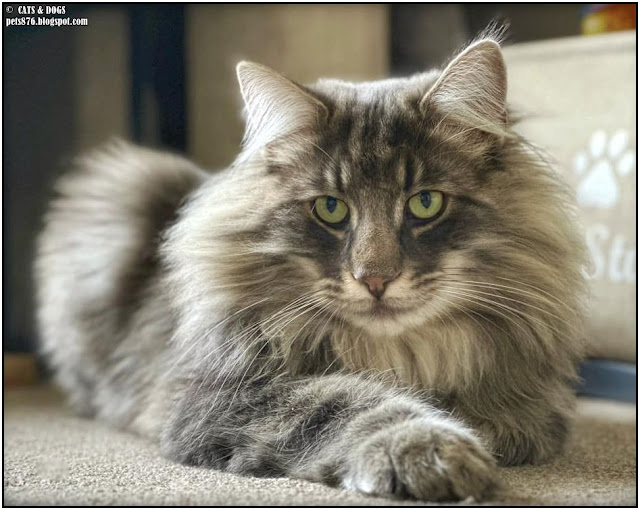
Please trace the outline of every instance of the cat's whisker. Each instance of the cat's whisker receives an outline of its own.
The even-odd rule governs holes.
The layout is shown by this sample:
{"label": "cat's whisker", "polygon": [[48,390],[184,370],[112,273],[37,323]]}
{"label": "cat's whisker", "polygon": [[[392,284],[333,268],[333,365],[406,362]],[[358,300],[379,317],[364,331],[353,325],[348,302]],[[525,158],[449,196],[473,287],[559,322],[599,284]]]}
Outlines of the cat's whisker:
{"label": "cat's whisker", "polygon": [[287,325],[292,322],[305,313],[312,311],[318,304],[321,305],[319,310],[307,321],[293,337],[289,338],[286,343],[278,345],[281,348],[285,348],[286,350],[282,357],[284,359],[280,366],[284,366],[288,358],[289,353],[296,337],[313,318],[329,307],[333,303],[324,303],[324,305],[321,301],[310,308],[307,309],[290,320],[283,326],[283,329]]}
{"label": "cat's whisker", "polygon": [[324,298],[323,297],[319,297],[312,301],[304,304],[294,311],[298,312],[295,314],[284,323],[281,321],[277,321],[269,325],[265,328],[263,324],[262,330],[269,336],[273,336],[283,332],[285,327],[309,310],[314,308],[317,305],[323,302]]}
{"label": "cat's whisker", "polygon": [[[225,389],[227,380],[234,374],[235,370],[228,370],[223,380],[219,385],[218,391],[212,400],[207,412],[203,413],[201,419],[197,422],[196,426],[196,430],[200,429],[201,426],[211,414],[215,410],[217,403],[222,391]],[[249,342],[249,345],[243,350],[242,357],[254,346],[254,342]],[[202,384],[202,382],[196,393],[199,394]],[[203,382],[208,378],[204,377]]]}
{"label": "cat's whisker", "polygon": [[[470,292],[482,293],[500,299],[521,304],[530,309],[535,310],[562,323],[571,330],[577,327],[575,323],[557,315],[551,311],[536,305],[536,303],[542,306],[546,305],[553,306],[553,303],[543,296],[521,291],[520,289],[515,288],[495,287],[490,284],[488,285],[483,282],[470,282],[462,280],[442,280],[442,282],[460,286]],[[533,302],[518,300],[503,294],[508,292],[518,297],[527,299],[531,298]],[[491,290],[501,291],[503,293],[487,292]],[[576,312],[570,309],[568,310],[573,316]],[[482,288],[483,291],[477,290]]]}
{"label": "cat's whisker", "polygon": [[496,304],[489,300],[483,299],[468,293],[462,292],[457,289],[451,288],[452,289],[442,288],[443,291],[466,302],[470,302],[489,310],[494,313],[500,316],[520,329],[525,335],[525,337],[531,333],[524,329],[520,321],[515,319],[520,319],[520,316],[512,312],[508,315],[508,313],[496,308]]}
{"label": "cat's whisker", "polygon": [[[560,329],[552,323],[543,321],[537,317],[507,306],[503,304],[477,296],[473,296],[473,293],[467,293],[468,298],[472,296],[476,300],[485,303],[489,303],[498,307],[506,313],[515,317],[518,317],[521,321],[523,318],[530,327],[535,329],[539,338],[541,338],[541,333],[544,331],[551,332],[558,338],[563,338],[567,337],[568,333]],[[533,324],[538,324],[536,329]],[[495,307],[493,311],[497,311]]]}
{"label": "cat's whisker", "polygon": [[323,155],[327,157],[332,164],[337,166],[337,164],[335,160],[323,149],[318,145],[315,143],[311,141],[309,141],[310,144],[320,151]]}
{"label": "cat's whisker", "polygon": [[[321,342],[324,336],[327,327],[332,324],[333,320],[337,315],[343,311],[346,305],[343,304],[335,308],[331,315],[327,318],[320,333],[317,333],[317,342]],[[333,365],[333,362],[330,364]],[[332,301],[335,302],[335,300]],[[345,319],[340,319],[343,320]]]}
{"label": "cat's whisker", "polygon": [[[528,308],[533,308],[554,319],[560,322],[566,327],[568,331],[561,330],[552,320],[548,321],[544,321],[540,318],[530,314],[522,310],[515,309],[517,314],[534,322],[546,329],[550,329],[551,330],[560,337],[566,336],[571,331],[577,330],[577,326],[551,313],[525,302],[521,302]],[[503,300],[520,302],[518,301],[501,295],[478,291],[477,289],[466,287],[464,289],[458,288],[458,290],[465,290],[470,293],[485,295]],[[499,303],[498,306],[509,309],[513,312],[515,310],[503,303]]]}
{"label": "cat's whisker", "polygon": [[[529,297],[537,300],[542,303],[546,303],[553,306],[561,303],[556,300],[556,302],[553,301],[541,294],[531,292],[512,286],[498,284],[491,282],[468,280],[444,280],[450,282],[464,283],[466,285],[480,287],[488,287],[498,289],[504,289],[505,292],[509,292],[522,297]],[[568,310],[572,310],[565,306]]]}
{"label": "cat's whisker", "polygon": [[[471,319],[475,323],[476,323],[481,330],[487,335],[487,338],[491,338],[491,335],[484,325],[477,319],[472,315],[476,315],[484,320],[489,320],[492,324],[494,326],[502,330],[506,335],[506,331],[498,326],[487,318],[482,316],[473,310],[466,310],[464,307],[456,306],[454,301],[448,300],[440,295],[440,299],[444,299],[442,300],[445,301],[455,309],[459,311]],[[448,314],[451,322],[457,324],[454,318]]]}
{"label": "cat's whisker", "polygon": [[[569,310],[573,312],[573,308],[568,305],[562,301],[556,296],[545,290],[526,282],[521,281],[498,274],[492,274],[491,277],[492,278],[508,281],[527,287],[540,293]],[[442,268],[443,271],[459,271],[463,272],[457,274],[467,274],[471,271],[467,268]]]}
{"label": "cat's whisker", "polygon": [[237,394],[243,383],[246,377],[256,360],[259,355],[260,355],[261,351],[259,348],[256,353],[248,364],[246,369],[242,375],[230,400],[227,410],[228,412],[232,407],[232,406]]}
{"label": "cat's whisker", "polygon": [[[549,311],[534,305],[528,302],[512,298],[499,294],[478,290],[476,286],[468,285],[466,281],[450,281],[449,284],[458,284],[460,289],[463,290],[474,293],[477,295],[482,295],[523,305],[528,308],[538,311],[561,322],[571,329],[573,326],[570,322]],[[519,311],[521,313],[525,312]]]}
{"label": "cat's whisker", "polygon": [[[250,331],[257,330],[265,333],[269,333],[265,329],[269,328],[283,320],[285,320],[293,315],[297,314],[302,310],[314,305],[322,299],[322,298],[311,296],[303,296],[272,315],[265,319],[260,319],[245,329]],[[238,341],[246,337],[246,333],[242,333],[230,339],[232,341]]]}
{"label": "cat's whisker", "polygon": [[[259,305],[269,300],[271,298],[266,297],[243,308],[229,315],[221,321],[216,323],[214,327],[206,331],[206,335],[210,335],[218,329],[241,313],[246,311]],[[194,342],[187,350],[172,363],[171,368],[175,368],[191,351],[197,344]]]}
{"label": "cat's whisker", "polygon": [[[235,356],[239,361],[251,348],[258,335],[263,332],[263,327],[271,322],[277,321],[288,317],[292,314],[298,313],[301,308],[308,305],[308,300],[314,298],[307,295],[303,295],[283,309],[276,313],[266,320],[260,320],[244,329],[241,333],[226,340],[221,347],[228,346],[227,353],[237,347],[240,342],[247,338],[250,339],[246,341],[247,346],[242,353]],[[199,392],[204,381],[208,378],[208,374],[212,373],[219,368],[215,362],[210,368],[197,390]],[[221,382],[221,389],[223,388],[229,376],[233,371],[229,367],[227,377]],[[305,301],[302,305],[298,305],[292,310],[287,310],[300,301]],[[219,352],[219,348],[211,352],[207,357],[211,355]],[[228,360],[221,356],[221,361],[228,362]],[[217,399],[217,394],[214,400],[214,404]]]}
{"label": "cat's whisker", "polygon": [[464,288],[452,286],[441,285],[439,288],[446,291],[456,291],[467,296],[471,296],[480,301],[496,306],[513,314],[533,321],[537,321],[542,325],[547,325],[539,319],[539,318],[505,304],[499,301],[498,299],[503,299],[503,296],[490,294],[489,293],[481,292],[471,288]]}
{"label": "cat's whisker", "polygon": [[286,345],[280,345],[288,350],[283,353],[281,362],[278,368],[283,368],[290,359],[289,353],[290,355],[291,348],[294,344],[295,340],[298,336],[304,329],[307,325],[310,322],[316,317],[330,307],[334,303],[332,301],[321,306],[319,310],[316,311],[312,317],[308,320],[303,325],[297,332],[297,333],[287,340]]}
{"label": "cat's whisker", "polygon": [[[314,305],[322,300],[322,298],[318,296],[314,296],[315,292],[314,290],[306,295],[304,295],[295,300],[266,319],[261,319],[248,327],[254,329],[256,328],[263,332],[267,328],[279,323],[280,321],[285,320],[293,315],[297,314],[302,310]],[[243,336],[240,335],[231,339],[235,341]]]}
{"label": "cat's whisker", "polygon": [[333,305],[335,300],[332,300],[325,304],[310,317],[302,326],[290,339],[288,342],[291,344],[293,344],[300,334],[308,324],[320,314]]}

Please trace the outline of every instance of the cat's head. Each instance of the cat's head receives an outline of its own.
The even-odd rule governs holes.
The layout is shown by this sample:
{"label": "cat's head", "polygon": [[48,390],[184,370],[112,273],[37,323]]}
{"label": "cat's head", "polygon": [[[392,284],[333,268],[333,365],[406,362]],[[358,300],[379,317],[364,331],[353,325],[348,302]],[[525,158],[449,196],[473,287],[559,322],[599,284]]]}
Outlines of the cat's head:
{"label": "cat's head", "polygon": [[[478,337],[486,332],[485,324],[520,325],[529,319],[546,321],[551,313],[568,314],[563,305],[573,309],[575,289],[580,285],[580,247],[562,188],[511,129],[506,103],[507,81],[504,61],[498,42],[485,38],[470,45],[444,68],[408,78],[359,83],[325,80],[304,87],[261,65],[243,62],[237,68],[247,121],[244,149],[229,174],[201,194],[200,237],[189,239],[208,272],[212,287],[233,289],[239,306],[276,301],[278,310],[308,312],[327,321],[327,316],[374,336],[394,337],[450,322],[478,322]],[[217,236],[230,242],[206,241]]]}

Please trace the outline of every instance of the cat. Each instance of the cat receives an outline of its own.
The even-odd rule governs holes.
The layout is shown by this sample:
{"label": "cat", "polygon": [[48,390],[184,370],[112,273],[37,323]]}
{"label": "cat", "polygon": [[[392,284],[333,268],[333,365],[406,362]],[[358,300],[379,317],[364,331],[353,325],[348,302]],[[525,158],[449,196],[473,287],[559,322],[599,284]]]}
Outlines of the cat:
{"label": "cat", "polygon": [[563,448],[574,403],[572,387],[583,348],[581,328],[585,305],[585,250],[570,192],[536,150],[515,132],[506,100],[506,70],[498,38],[486,35],[473,41],[442,69],[411,76],[357,84],[327,78],[305,87],[260,64],[240,62],[237,71],[247,124],[242,151],[228,170],[210,174],[180,156],[116,142],[78,158],[73,170],[59,180],[38,244],[35,268],[41,348],[77,411],[155,440],[168,459],[244,475],[297,477],[378,496],[425,500],[488,499],[501,487],[497,466],[545,462]]}

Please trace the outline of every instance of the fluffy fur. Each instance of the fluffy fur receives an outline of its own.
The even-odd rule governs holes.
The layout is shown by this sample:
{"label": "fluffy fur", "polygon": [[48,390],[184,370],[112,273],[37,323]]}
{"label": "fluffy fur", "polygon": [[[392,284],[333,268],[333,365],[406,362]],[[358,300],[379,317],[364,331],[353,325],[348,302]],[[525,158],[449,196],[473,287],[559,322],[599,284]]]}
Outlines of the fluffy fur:
{"label": "fluffy fur", "polygon": [[[545,461],[561,449],[574,401],[570,386],[581,351],[581,318],[584,307],[584,250],[568,192],[534,149],[513,132],[505,102],[506,76],[499,44],[488,37],[472,43],[445,68],[408,78],[357,84],[325,79],[305,88],[260,65],[242,62],[237,68],[248,121],[244,149],[232,167],[211,176],[180,157],[116,143],[79,160],[75,171],[60,180],[39,243],[36,270],[42,348],[78,410],[158,440],[169,458],[244,474],[302,477],[374,494],[432,500],[487,497],[497,485],[494,457],[502,466]],[[407,215],[407,199],[423,189],[442,191],[447,198],[444,213],[432,223],[416,222]],[[349,223],[337,229],[315,217],[313,200],[326,195],[338,197],[350,207]],[[372,275],[387,282],[383,297],[375,299],[357,275]]]}

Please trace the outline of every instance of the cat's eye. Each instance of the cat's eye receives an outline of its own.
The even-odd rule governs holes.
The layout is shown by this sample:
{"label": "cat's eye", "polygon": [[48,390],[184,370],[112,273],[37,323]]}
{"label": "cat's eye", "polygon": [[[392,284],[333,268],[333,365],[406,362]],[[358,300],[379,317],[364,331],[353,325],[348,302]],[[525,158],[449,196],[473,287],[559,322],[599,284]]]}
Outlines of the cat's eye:
{"label": "cat's eye", "polygon": [[316,216],[323,222],[332,226],[340,226],[345,223],[348,218],[349,210],[346,204],[340,199],[330,196],[323,196],[316,199],[314,203],[313,210]]}
{"label": "cat's eye", "polygon": [[435,219],[442,212],[444,205],[444,194],[438,191],[433,191],[423,190],[411,197],[407,203],[408,207],[408,211],[413,218],[424,221]]}

